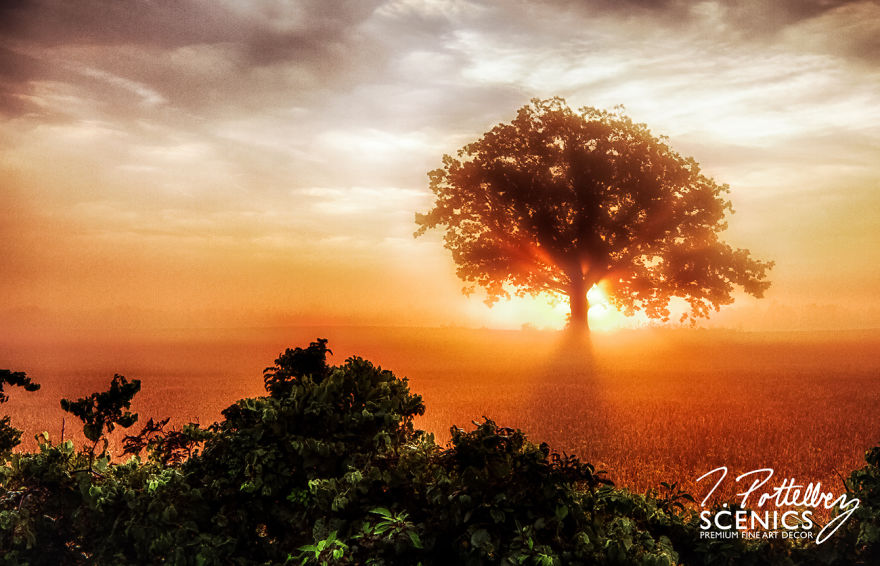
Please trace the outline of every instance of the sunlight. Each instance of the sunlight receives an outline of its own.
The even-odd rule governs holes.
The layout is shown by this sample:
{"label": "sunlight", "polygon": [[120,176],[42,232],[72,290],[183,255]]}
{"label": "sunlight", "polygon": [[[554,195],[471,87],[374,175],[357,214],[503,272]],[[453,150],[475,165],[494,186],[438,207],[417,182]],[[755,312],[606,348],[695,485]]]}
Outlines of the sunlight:
{"label": "sunlight", "polygon": [[[550,298],[514,297],[506,301],[500,301],[490,308],[481,302],[469,301],[468,310],[471,318],[480,324],[491,328],[508,329],[530,328],[563,330],[567,322],[570,309],[567,297],[554,300]],[[591,330],[599,332],[610,332],[623,328],[631,328],[643,324],[642,317],[629,318],[618,312],[610,302],[604,288],[599,284],[592,287],[587,295],[590,304],[589,321]]]}
{"label": "sunlight", "polygon": [[596,284],[588,291],[587,296],[590,306],[588,313],[590,328],[593,330],[603,332],[612,331],[627,326],[630,321],[611,305],[605,292],[602,288],[600,284]]}
{"label": "sunlight", "polygon": [[608,305],[608,299],[605,291],[601,288],[599,284],[595,284],[587,293],[587,299],[591,305]]}
{"label": "sunlight", "polygon": [[567,321],[566,316],[569,309],[567,301],[544,298],[522,297],[513,297],[509,300],[503,300],[498,302],[491,307],[480,301],[467,301],[466,306],[469,317],[478,324],[491,328],[506,329],[518,329],[531,327],[539,329],[563,329]]}

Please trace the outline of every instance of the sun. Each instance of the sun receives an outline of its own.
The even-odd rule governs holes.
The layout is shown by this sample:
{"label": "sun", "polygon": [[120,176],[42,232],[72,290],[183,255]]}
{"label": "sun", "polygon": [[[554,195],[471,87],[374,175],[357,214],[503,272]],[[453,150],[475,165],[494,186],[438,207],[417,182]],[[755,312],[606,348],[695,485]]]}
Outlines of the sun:
{"label": "sun", "polygon": [[608,305],[609,303],[608,298],[605,292],[599,284],[595,284],[587,293],[587,298],[591,306]]}
{"label": "sun", "polygon": [[593,330],[603,332],[616,330],[629,325],[629,320],[612,305],[609,300],[607,295],[600,282],[592,287],[587,294],[587,298],[590,305],[588,313],[590,329]]}
{"label": "sun", "polygon": [[[593,286],[587,293],[587,298],[590,305],[588,313],[590,330],[600,332],[609,332],[632,325],[632,321],[617,310],[611,303],[601,283]],[[561,298],[552,308],[556,318],[559,322],[557,327],[562,328],[566,324],[568,315],[570,311],[569,301]]]}
{"label": "sun", "polygon": [[[564,297],[532,296],[520,297],[513,296],[508,300],[499,301],[490,308],[480,301],[468,301],[466,307],[472,319],[491,328],[510,329],[531,328],[560,330],[566,327],[570,310],[568,299]],[[638,317],[630,318],[622,314],[612,305],[602,283],[593,286],[586,295],[591,306],[588,313],[590,329],[597,332],[612,332],[619,329],[638,326]]]}

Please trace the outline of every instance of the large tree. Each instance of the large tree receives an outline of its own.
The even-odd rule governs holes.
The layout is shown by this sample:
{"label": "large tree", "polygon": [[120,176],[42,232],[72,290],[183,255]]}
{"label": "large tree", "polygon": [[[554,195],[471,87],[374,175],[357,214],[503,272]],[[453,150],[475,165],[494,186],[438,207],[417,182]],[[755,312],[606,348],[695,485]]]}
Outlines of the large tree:
{"label": "large tree", "polygon": [[589,329],[587,292],[600,281],[614,306],[628,316],[642,310],[650,318],[669,319],[671,298],[680,296],[690,306],[681,319],[693,321],[730,302],[737,287],[758,298],[769,285],[765,278],[773,263],[752,258],[748,250],[733,248],[718,237],[727,227],[726,216],[734,211],[725,196],[730,189],[703,175],[695,159],[679,155],[644,125],[635,123],[618,109],[609,111],[586,107],[574,112],[560,97],[535,101],[519,110],[515,119],[498,125],[458,151],[457,158],[444,154],[442,167],[428,173],[435,200],[431,211],[416,215],[417,237],[433,227],[445,230],[444,242],[456,262],[458,276],[467,283],[466,293],[478,286],[485,288],[489,305],[513,292],[519,296],[549,293],[569,297],[571,328]]}

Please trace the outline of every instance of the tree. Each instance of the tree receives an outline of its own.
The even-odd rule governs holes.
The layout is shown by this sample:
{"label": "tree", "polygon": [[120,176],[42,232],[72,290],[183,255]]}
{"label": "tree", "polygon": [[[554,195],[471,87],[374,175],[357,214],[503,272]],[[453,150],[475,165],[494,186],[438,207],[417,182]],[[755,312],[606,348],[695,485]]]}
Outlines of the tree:
{"label": "tree", "polygon": [[760,298],[769,285],[765,278],[773,263],[752,259],[748,250],[734,248],[719,239],[733,206],[725,197],[730,188],[704,176],[694,158],[680,156],[643,124],[634,123],[619,108],[609,112],[586,106],[575,113],[561,97],[544,100],[535,99],[519,110],[515,119],[498,125],[458,151],[457,157],[443,155],[443,167],[429,172],[430,187],[436,197],[431,211],[416,215],[417,237],[434,227],[445,230],[444,243],[456,262],[458,276],[467,283],[465,294],[483,286],[489,305],[501,298],[548,293],[570,299],[570,328],[589,330],[587,292],[601,281],[613,305],[629,317],[639,310],[652,318],[669,320],[671,298],[683,298],[689,306],[681,321],[694,321],[732,302],[735,288]]}

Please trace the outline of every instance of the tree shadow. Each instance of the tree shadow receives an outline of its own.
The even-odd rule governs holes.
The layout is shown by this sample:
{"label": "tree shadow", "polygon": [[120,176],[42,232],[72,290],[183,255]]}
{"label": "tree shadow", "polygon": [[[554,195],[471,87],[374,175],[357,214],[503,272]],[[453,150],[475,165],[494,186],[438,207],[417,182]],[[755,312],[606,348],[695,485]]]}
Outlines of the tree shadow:
{"label": "tree shadow", "polygon": [[534,377],[527,398],[528,407],[523,409],[533,412],[534,439],[548,442],[553,449],[577,455],[587,461],[602,465],[598,459],[613,436],[613,405],[610,401],[607,380],[588,334],[563,332],[554,346],[534,367]]}
{"label": "tree shadow", "polygon": [[549,371],[561,371],[567,374],[572,372],[587,379],[594,377],[597,371],[597,361],[593,341],[590,333],[580,328],[574,328],[570,327],[561,332],[558,342],[552,350],[550,356],[545,363]]}

